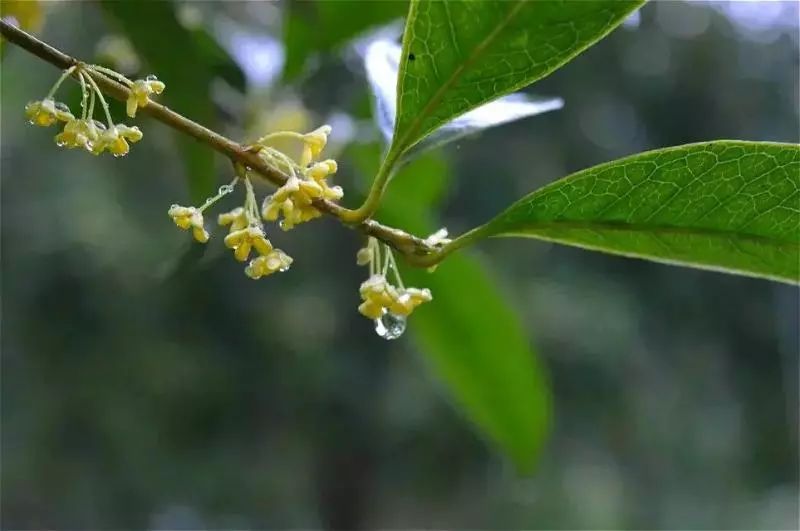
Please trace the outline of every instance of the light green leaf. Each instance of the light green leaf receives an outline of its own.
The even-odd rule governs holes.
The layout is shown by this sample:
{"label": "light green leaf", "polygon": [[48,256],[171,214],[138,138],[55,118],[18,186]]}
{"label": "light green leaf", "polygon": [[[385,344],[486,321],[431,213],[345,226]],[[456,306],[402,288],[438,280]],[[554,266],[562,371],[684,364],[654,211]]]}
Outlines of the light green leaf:
{"label": "light green leaf", "polygon": [[595,0],[567,1],[547,0],[525,1],[412,0],[403,40],[403,51],[398,82],[397,119],[389,158],[394,159],[446,122],[478,106],[530,84],[554,71],[615,28],[626,16],[642,4],[644,0]]}
{"label": "light green leaf", "polygon": [[331,0],[301,1],[295,0],[287,3],[284,12],[284,42],[286,50],[286,58],[284,66],[284,77],[291,80],[301,73],[309,58],[317,54],[330,52],[336,50],[351,39],[372,28],[386,24],[405,15],[408,9],[408,0],[385,0],[375,1],[353,0]]}
{"label": "light green leaf", "polygon": [[[474,257],[463,254],[451,257],[433,273],[401,266],[405,284],[431,289],[435,301],[417,309],[409,319],[409,329],[420,350],[438,378],[448,387],[456,403],[487,437],[509,455],[520,471],[531,471],[550,425],[550,395],[548,385],[517,315],[505,300],[496,282],[484,265]],[[392,193],[387,196],[381,211],[381,220],[420,234],[429,234],[438,228],[429,215],[446,188],[449,173],[440,153],[430,153],[415,160],[401,170],[402,177],[392,182]],[[377,146],[350,148],[350,153],[366,182],[378,164],[380,152]]]}
{"label": "light green leaf", "polygon": [[[129,38],[142,58],[152,70],[141,74],[155,73],[168,87],[158,99],[181,113],[188,115],[205,126],[215,128],[215,116],[213,102],[210,95],[211,81],[218,76],[223,77],[234,86],[244,87],[244,77],[240,69],[228,54],[202,29],[188,30],[179,23],[174,12],[174,5],[169,2],[143,2],[127,0],[106,1],[101,4],[105,12],[109,14]],[[177,143],[183,155],[190,191],[194,201],[201,201],[213,192],[217,178],[215,170],[213,151],[182,134],[177,134]]]}
{"label": "light green leaf", "polygon": [[716,141],[662,149],[639,154],[582,171],[553,183],[520,200],[481,229],[481,235],[524,236],[627,256],[796,283],[800,280],[800,145],[767,142]]}

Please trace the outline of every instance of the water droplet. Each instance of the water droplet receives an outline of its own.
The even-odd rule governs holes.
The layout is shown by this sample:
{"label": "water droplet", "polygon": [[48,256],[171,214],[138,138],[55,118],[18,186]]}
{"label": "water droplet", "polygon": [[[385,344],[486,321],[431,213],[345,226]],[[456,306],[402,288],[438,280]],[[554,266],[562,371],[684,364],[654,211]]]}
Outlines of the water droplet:
{"label": "water droplet", "polygon": [[55,102],[54,106],[57,110],[65,112],[70,112],[69,108],[65,103],[61,102]]}
{"label": "water droplet", "polygon": [[218,194],[223,195],[231,193],[234,189],[232,185],[226,184],[228,185],[223,185],[219,187],[218,192]]}
{"label": "water droplet", "polygon": [[158,80],[157,76],[150,74],[144,79],[147,81],[154,81]]}
{"label": "water droplet", "polygon": [[281,229],[286,230],[286,225],[284,220],[280,220],[278,224]]}
{"label": "water droplet", "polygon": [[381,317],[375,320],[375,330],[378,335],[384,339],[391,340],[399,338],[404,332],[406,328],[406,317],[386,311]]}

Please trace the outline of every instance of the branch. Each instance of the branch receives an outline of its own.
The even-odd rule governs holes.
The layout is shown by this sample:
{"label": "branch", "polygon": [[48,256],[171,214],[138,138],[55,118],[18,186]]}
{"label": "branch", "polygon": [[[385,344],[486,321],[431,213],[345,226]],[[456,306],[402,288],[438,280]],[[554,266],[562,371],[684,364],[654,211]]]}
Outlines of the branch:
{"label": "branch", "polygon": [[[188,135],[207,145],[236,163],[242,164],[276,186],[280,186],[287,181],[288,176],[265,163],[262,159],[242,145],[201,125],[161,104],[150,102],[140,111],[176,130]],[[440,250],[434,249],[422,239],[399,229],[384,225],[371,219],[352,221],[359,218],[354,211],[327,200],[316,200],[313,205],[320,211],[336,218],[342,223],[367,235],[377,238],[402,254],[410,264],[418,266],[431,266],[441,261],[446,255],[462,245],[450,245]],[[5,21],[0,19],[0,34],[12,43],[62,70],[83,63]],[[130,92],[125,86],[104,76],[96,75],[89,69],[81,69],[84,74],[91,75],[103,92],[120,101],[126,101]]]}

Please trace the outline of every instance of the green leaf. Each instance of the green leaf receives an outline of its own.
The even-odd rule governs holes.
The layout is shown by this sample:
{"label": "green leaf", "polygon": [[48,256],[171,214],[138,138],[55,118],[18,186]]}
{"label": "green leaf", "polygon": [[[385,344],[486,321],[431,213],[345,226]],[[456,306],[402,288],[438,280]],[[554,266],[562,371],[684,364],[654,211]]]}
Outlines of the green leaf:
{"label": "green leaf", "polygon": [[296,78],[302,71],[309,58],[317,54],[336,50],[353,38],[371,28],[384,25],[405,15],[408,8],[408,0],[387,0],[375,1],[353,0],[339,0],[334,2],[327,0],[310,2],[294,0],[286,4],[284,21],[285,25],[284,42],[286,49],[286,59],[284,67],[284,75],[286,79]]}
{"label": "green leaf", "polygon": [[[534,466],[550,425],[550,396],[549,387],[517,315],[505,300],[491,274],[480,261],[466,254],[449,257],[434,273],[401,266],[405,284],[432,289],[434,301],[417,309],[409,319],[409,329],[420,350],[438,378],[448,387],[456,403],[479,428],[512,459],[520,471],[529,472]],[[420,234],[428,234],[438,228],[430,217],[431,210],[446,188],[449,173],[440,153],[430,153],[415,160],[401,170],[402,177],[392,182],[392,193],[387,196],[381,211],[381,220]],[[351,153],[366,182],[379,162],[380,152],[377,146],[350,148]]]}
{"label": "green leaf", "polygon": [[[214,107],[210,94],[211,81],[217,76],[223,77],[234,86],[244,87],[244,77],[239,68],[226,52],[203,29],[188,30],[178,22],[171,2],[147,2],[114,0],[101,3],[104,11],[109,14],[129,38],[136,50],[153,71],[167,86],[163,95],[159,96],[160,101],[212,129],[216,128]],[[199,202],[213,193],[217,179],[213,151],[177,132],[176,140],[184,158],[192,201]]]}
{"label": "green leaf", "polygon": [[521,199],[481,229],[481,235],[526,236],[621,255],[795,283],[800,281],[800,145],[767,142],[715,141],[651,151],[590,168],[555,182]]}
{"label": "green leaf", "polygon": [[412,0],[403,41],[403,49],[398,82],[397,119],[389,158],[394,159],[446,122],[480,105],[521,88],[551,73],[611,31],[631,12],[642,4],[644,0],[523,1]]}

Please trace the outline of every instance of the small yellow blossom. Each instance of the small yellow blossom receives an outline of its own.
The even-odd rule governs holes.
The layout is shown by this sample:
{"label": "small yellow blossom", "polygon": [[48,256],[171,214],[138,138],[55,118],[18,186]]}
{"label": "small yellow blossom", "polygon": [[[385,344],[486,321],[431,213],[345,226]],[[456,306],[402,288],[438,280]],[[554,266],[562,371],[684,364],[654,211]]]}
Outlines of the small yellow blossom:
{"label": "small yellow blossom", "polygon": [[67,106],[60,102],[56,102],[51,98],[45,98],[45,100],[29,102],[25,108],[25,112],[31,124],[44,127],[52,125],[58,121],[68,122],[74,120],[74,117]]}
{"label": "small yellow blossom", "polygon": [[306,175],[310,177],[316,181],[320,181],[337,172],[338,166],[335,160],[331,159],[327,159],[327,160],[315,163],[308,169]]}
{"label": "small yellow blossom", "polygon": [[129,151],[129,147],[128,140],[132,143],[138,142],[144,135],[137,126],[130,127],[123,124],[118,124],[101,132],[98,139],[93,144],[92,151],[96,156],[106,150],[110,152],[116,157],[125,156]]}
{"label": "small yellow blossom", "polygon": [[66,123],[61,133],[55,135],[55,141],[58,146],[69,148],[81,148],[91,151],[100,134],[104,129],[103,125],[87,119],[74,119]]}
{"label": "small yellow blossom", "polygon": [[148,78],[141,80],[135,80],[130,88],[130,93],[126,102],[126,109],[128,117],[135,117],[137,109],[141,107],[145,107],[150,101],[149,96],[152,94],[161,94],[165,88],[165,84],[157,79],[153,76],[148,76]]}
{"label": "small yellow blossom", "polygon": [[327,140],[332,130],[331,126],[327,125],[323,125],[311,132],[303,135],[304,148],[301,155],[300,166],[305,167],[312,162],[317,159],[327,144]]}
{"label": "small yellow blossom", "polygon": [[229,212],[218,215],[218,223],[223,226],[230,225],[229,232],[234,232],[242,229],[248,226],[249,223],[244,208],[238,207]]}
{"label": "small yellow blossom", "polygon": [[433,300],[429,289],[405,288],[398,288],[388,283],[383,275],[375,274],[361,284],[360,293],[363,301],[358,309],[361,314],[371,319],[378,319],[387,312],[400,316],[409,316],[415,308],[421,304]]}
{"label": "small yellow blossom", "polygon": [[251,225],[245,228],[230,232],[225,238],[224,242],[227,247],[233,249],[235,258],[240,261],[246,261],[249,257],[251,249],[255,249],[260,255],[268,255],[273,249],[271,244],[266,238],[263,230],[259,227]]}
{"label": "small yellow blossom", "polygon": [[292,258],[279,249],[275,249],[267,254],[259,256],[251,261],[245,269],[245,274],[252,279],[256,279],[278,272],[282,272],[287,270],[293,262]]}
{"label": "small yellow blossom", "polygon": [[204,229],[202,212],[197,207],[186,207],[174,204],[169,209],[168,214],[179,228],[186,230],[191,227],[195,240],[201,243],[206,243],[209,238],[209,233]]}
{"label": "small yellow blossom", "polygon": [[370,247],[364,247],[357,252],[357,265],[362,266],[369,264],[374,258],[374,250]]}
{"label": "small yellow blossom", "polygon": [[406,288],[399,290],[397,299],[395,299],[389,307],[389,311],[397,315],[407,316],[418,306],[425,302],[430,302],[432,299],[432,295],[429,289]]}

